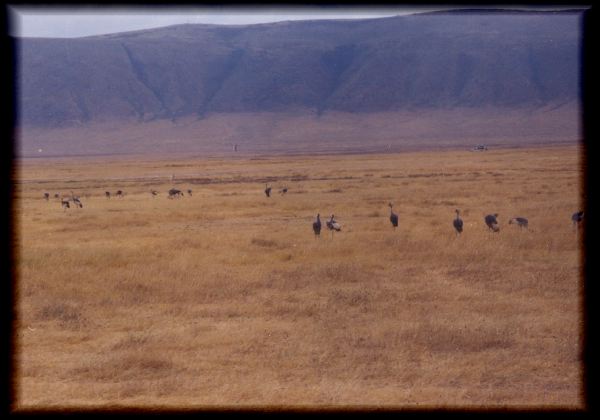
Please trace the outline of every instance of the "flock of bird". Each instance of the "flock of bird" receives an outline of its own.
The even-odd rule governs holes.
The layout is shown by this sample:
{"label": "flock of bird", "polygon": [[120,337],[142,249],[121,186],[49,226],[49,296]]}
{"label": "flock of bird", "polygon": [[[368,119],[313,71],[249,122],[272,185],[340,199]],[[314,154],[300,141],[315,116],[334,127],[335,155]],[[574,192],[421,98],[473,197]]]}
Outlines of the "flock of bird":
{"label": "flock of bird", "polygon": [[[53,194],[56,199],[60,198],[63,209],[69,209],[72,202],[76,207],[83,208],[83,205],[79,197],[74,195],[71,190],[71,194],[62,197],[58,194]],[[486,215],[483,220],[490,231],[494,232],[499,232],[498,213]],[[464,223],[460,216],[460,209],[455,209],[456,216],[453,220],[453,227],[457,236],[463,232]],[[342,227],[335,219],[333,213],[328,221],[326,219],[326,227],[332,234],[332,239],[334,231],[341,231]],[[572,214],[571,219],[573,227],[576,230],[583,221],[584,215],[582,210]],[[523,217],[515,217],[510,219],[508,223],[517,225],[520,228],[528,229],[528,219]],[[391,202],[387,205],[390,207],[390,215],[389,219],[394,230],[399,226],[399,216],[393,210],[393,205]],[[320,236],[322,224],[319,213],[316,218],[312,225],[315,238]],[[180,190],[172,187],[168,192],[167,198],[171,199],[183,197],[184,193]],[[271,195],[272,187],[267,183],[264,192],[268,199]],[[122,190],[118,190],[115,194],[116,197],[123,198],[124,194]],[[283,187],[279,192],[283,195],[287,193],[288,187]],[[44,194],[44,198],[47,202],[51,195],[47,192]],[[155,190],[151,190],[152,197],[156,197],[159,193]],[[106,190],[105,195],[109,200],[111,197],[111,193]],[[192,189],[187,189],[188,196],[192,196]]]}

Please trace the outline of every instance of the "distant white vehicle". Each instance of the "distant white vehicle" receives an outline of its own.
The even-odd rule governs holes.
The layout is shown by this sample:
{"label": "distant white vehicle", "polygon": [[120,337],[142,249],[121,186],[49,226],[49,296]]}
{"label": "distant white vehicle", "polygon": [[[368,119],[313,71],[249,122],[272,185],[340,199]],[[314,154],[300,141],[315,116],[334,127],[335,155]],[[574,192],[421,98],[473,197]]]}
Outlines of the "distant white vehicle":
{"label": "distant white vehicle", "polygon": [[487,151],[488,149],[489,148],[485,145],[481,144],[474,146],[472,150],[475,151]]}

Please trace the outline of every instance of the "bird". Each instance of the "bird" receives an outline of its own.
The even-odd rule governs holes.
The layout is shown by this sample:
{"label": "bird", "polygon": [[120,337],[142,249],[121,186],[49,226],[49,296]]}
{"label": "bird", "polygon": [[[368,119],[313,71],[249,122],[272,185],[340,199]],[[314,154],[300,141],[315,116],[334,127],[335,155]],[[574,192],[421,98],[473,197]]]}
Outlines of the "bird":
{"label": "bird", "polygon": [[266,187],[264,191],[267,197],[270,197],[271,189],[271,187],[266,184]]}
{"label": "bird", "polygon": [[341,225],[334,219],[334,215],[332,213],[330,220],[326,222],[327,228],[330,230],[332,234],[332,239],[334,231],[341,231]]}
{"label": "bird", "polygon": [[117,196],[121,198],[123,197],[123,192],[120,190],[119,189],[116,193],[116,197]]}
{"label": "bird", "polygon": [[44,194],[44,198],[47,202],[49,199],[49,193],[45,192]]}
{"label": "bird", "polygon": [[498,222],[497,220],[498,214],[496,213],[497,214],[488,215],[484,217],[485,222],[489,229],[493,231],[494,232],[498,232],[499,230]]}
{"label": "bird", "polygon": [[105,191],[105,194],[106,198],[110,199],[111,195],[112,194],[108,191]]}
{"label": "bird", "polygon": [[190,196],[192,196],[192,190],[190,189],[188,189],[187,192],[189,195]]}
{"label": "bird", "polygon": [[575,229],[580,225],[580,224],[583,220],[584,216],[584,211],[581,211],[574,213],[571,218],[574,230]]}
{"label": "bird", "polygon": [[456,218],[453,221],[453,225],[457,235],[459,235],[463,230],[463,222],[461,218],[459,216],[459,209],[457,209],[455,210],[456,214]]}
{"label": "bird", "polygon": [[70,200],[73,201],[74,204],[80,208],[84,207],[83,206],[78,196],[75,196],[73,192],[71,190],[71,196]]}
{"label": "bird", "polygon": [[511,224],[516,224],[521,228],[528,228],[528,219],[521,217],[513,217],[515,218],[511,218],[508,223]]}
{"label": "bird", "polygon": [[183,197],[183,193],[180,190],[173,188],[168,191],[168,198],[171,199],[177,197]]}
{"label": "bird", "polygon": [[317,221],[313,222],[313,229],[315,236],[315,238],[320,237],[321,225],[320,214],[318,213],[316,217],[316,220]]}
{"label": "bird", "polygon": [[388,204],[390,208],[390,221],[393,227],[396,228],[398,225],[398,216],[395,212],[394,214],[392,207],[393,207],[393,204],[391,202]]}

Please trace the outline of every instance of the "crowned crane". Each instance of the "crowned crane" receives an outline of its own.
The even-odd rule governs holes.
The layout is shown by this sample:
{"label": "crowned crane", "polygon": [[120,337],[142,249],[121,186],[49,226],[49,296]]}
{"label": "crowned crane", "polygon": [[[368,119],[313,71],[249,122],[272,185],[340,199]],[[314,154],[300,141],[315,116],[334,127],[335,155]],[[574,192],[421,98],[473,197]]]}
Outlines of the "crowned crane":
{"label": "crowned crane", "polygon": [[264,191],[267,197],[270,197],[271,189],[271,187],[267,184],[266,183],[266,187]]}
{"label": "crowned crane", "polygon": [[584,215],[584,211],[581,211],[574,213],[571,218],[573,227],[575,230],[583,221]]}
{"label": "crowned crane", "polygon": [[320,214],[317,214],[316,219],[313,223],[313,230],[315,235],[315,239],[318,237],[320,237],[321,225]]}
{"label": "crowned crane", "polygon": [[332,234],[332,239],[334,231],[341,231],[341,225],[334,219],[334,215],[332,213],[330,220],[326,222],[327,228],[330,230]]}
{"label": "crowned crane", "polygon": [[395,228],[397,228],[399,219],[397,214],[393,212],[393,205],[390,201],[388,204],[390,208],[390,221],[395,230]]}
{"label": "crowned crane", "polygon": [[453,225],[457,235],[461,234],[463,230],[463,221],[459,216],[459,209],[457,209],[455,210],[456,214],[456,218],[453,221]]}
{"label": "crowned crane", "polygon": [[493,232],[497,232],[499,231],[499,227],[497,219],[498,215],[497,213],[489,215],[488,215],[484,217],[485,222],[489,229],[493,231]]}
{"label": "crowned crane", "polygon": [[523,217],[513,217],[515,218],[511,218],[508,223],[511,224],[515,224],[521,228],[528,228],[528,219]]}
{"label": "crowned crane", "polygon": [[179,197],[183,197],[183,193],[180,190],[173,188],[168,191],[168,198],[171,199]]}

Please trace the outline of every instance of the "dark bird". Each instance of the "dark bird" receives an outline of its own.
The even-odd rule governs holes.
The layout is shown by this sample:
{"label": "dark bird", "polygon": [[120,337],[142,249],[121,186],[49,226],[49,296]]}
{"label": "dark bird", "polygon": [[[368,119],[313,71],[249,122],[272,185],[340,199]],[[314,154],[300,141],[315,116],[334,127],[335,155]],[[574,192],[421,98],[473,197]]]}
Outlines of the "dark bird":
{"label": "dark bird", "polygon": [[112,194],[108,191],[106,191],[105,194],[106,198],[110,199],[111,195]]}
{"label": "dark bird", "polygon": [[498,222],[497,220],[498,214],[492,214],[494,215],[489,215],[485,216],[485,222],[489,229],[493,231],[494,232],[498,232],[499,230]]}
{"label": "dark bird", "polygon": [[315,223],[314,221],[313,224],[313,229],[315,236],[315,238],[319,236],[320,238],[321,225],[320,214],[317,214]]}
{"label": "dark bird", "polygon": [[583,220],[584,216],[584,211],[580,211],[575,213],[574,213],[571,218],[573,226],[574,229],[578,227]]}
{"label": "dark bird", "polygon": [[266,187],[264,191],[267,197],[270,197],[271,189],[271,187],[266,184]]}
{"label": "dark bird", "polygon": [[180,190],[173,188],[168,191],[168,198],[171,199],[178,197],[183,197],[183,193]]}
{"label": "dark bird", "polygon": [[457,209],[455,210],[456,214],[456,218],[453,221],[453,225],[457,235],[463,232],[463,222],[461,218],[459,216],[459,210]]}
{"label": "dark bird", "polygon": [[44,198],[47,202],[49,199],[50,194],[46,192],[45,194],[44,192]]}
{"label": "dark bird", "polygon": [[511,218],[508,223],[511,224],[515,224],[519,226],[521,228],[528,228],[528,219],[521,217],[513,217],[515,218]]}
{"label": "dark bird", "polygon": [[393,204],[391,202],[388,204],[390,208],[390,221],[393,227],[396,228],[398,225],[398,221],[399,219],[397,214],[393,212],[392,208],[393,206]]}
{"label": "dark bird", "polygon": [[334,215],[332,213],[330,220],[326,222],[327,228],[331,231],[332,235],[332,239],[334,231],[341,231],[341,225],[334,219]]}

